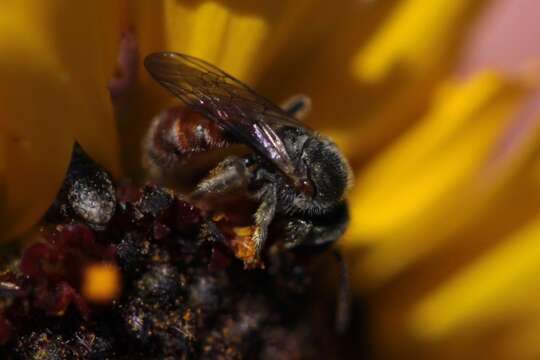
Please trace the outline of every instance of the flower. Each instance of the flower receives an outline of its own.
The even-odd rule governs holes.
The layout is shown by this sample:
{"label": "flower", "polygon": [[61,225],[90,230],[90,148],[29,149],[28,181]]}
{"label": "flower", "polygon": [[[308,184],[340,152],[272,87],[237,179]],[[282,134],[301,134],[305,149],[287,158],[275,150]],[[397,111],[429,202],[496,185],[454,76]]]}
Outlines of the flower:
{"label": "flower", "polygon": [[140,68],[139,80],[119,110],[113,107],[107,87],[115,71],[121,34],[131,28],[137,38],[140,55],[162,50],[180,51],[206,59],[255,87],[277,102],[296,92],[309,93],[315,106],[309,124],[334,138],[351,161],[358,181],[350,195],[351,225],[342,245],[350,261],[356,294],[364,298],[370,318],[373,351],[380,356],[474,358],[488,353],[499,358],[534,358],[540,355],[536,339],[540,311],[537,280],[540,266],[538,211],[538,96],[536,27],[530,17],[538,8],[534,0],[497,0],[476,2],[465,0],[343,0],[340,5],[321,0],[254,3],[185,0],[92,2],[5,0],[0,18],[1,75],[0,88],[1,137],[0,168],[2,191],[1,226],[5,240],[20,236],[41,216],[55,196],[69,162],[72,144],[75,139],[99,162],[114,173],[138,174],[138,140],[151,117],[170,101]]}

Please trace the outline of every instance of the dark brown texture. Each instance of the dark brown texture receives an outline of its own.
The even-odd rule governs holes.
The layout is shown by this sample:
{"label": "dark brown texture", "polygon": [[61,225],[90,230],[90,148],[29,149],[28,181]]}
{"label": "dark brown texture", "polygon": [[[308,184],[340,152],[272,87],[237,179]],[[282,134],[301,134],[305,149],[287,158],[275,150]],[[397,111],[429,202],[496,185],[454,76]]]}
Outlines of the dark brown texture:
{"label": "dark brown texture", "polygon": [[[235,256],[236,228],[243,225],[239,214],[213,213],[211,209],[201,210],[173,190],[150,184],[139,186],[126,182],[116,185],[115,210],[108,223],[97,226],[72,212],[73,203],[65,195],[66,186],[102,170],[93,163],[91,172],[80,170],[89,168],[89,161],[73,165],[66,179],[66,184],[42,225],[40,240],[22,249],[22,254],[5,261],[0,277],[0,345],[0,359],[276,359],[337,358],[340,341],[334,331],[334,306],[318,295],[315,269],[321,256],[284,250],[278,239],[273,239],[262,255],[260,267],[246,270],[243,262]],[[97,262],[116,265],[121,269],[123,282],[121,296],[107,304],[93,304],[80,294],[82,277],[85,267]],[[107,191],[111,188],[97,183],[95,188]],[[94,179],[108,181],[108,174]],[[110,201],[108,196],[97,196],[105,201]]]}

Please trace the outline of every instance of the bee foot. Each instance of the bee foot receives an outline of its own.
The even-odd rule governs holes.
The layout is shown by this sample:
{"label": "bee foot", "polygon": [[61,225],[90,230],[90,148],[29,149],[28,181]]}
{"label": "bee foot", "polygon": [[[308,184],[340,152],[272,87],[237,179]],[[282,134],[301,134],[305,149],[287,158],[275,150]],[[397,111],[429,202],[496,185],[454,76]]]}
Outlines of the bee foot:
{"label": "bee foot", "polygon": [[285,227],[285,233],[283,242],[285,249],[292,249],[302,244],[309,234],[313,228],[313,224],[305,220],[299,219],[293,219],[288,222]]}
{"label": "bee foot", "polygon": [[281,108],[289,115],[299,120],[303,119],[309,115],[311,108],[311,99],[306,95],[302,94],[298,94],[290,97],[286,101],[281,104]]}

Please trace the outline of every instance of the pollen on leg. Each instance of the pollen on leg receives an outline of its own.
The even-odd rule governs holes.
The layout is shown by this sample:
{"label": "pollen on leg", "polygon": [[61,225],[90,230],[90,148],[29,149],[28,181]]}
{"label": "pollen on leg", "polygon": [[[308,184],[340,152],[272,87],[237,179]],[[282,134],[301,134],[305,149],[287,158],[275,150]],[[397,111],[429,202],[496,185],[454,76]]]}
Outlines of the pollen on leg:
{"label": "pollen on leg", "polygon": [[234,250],[235,256],[243,261],[245,265],[250,266],[256,266],[259,261],[257,252],[256,245],[253,239],[253,235],[255,232],[255,228],[252,226],[247,226],[245,227],[234,227],[233,230],[235,236],[231,242]]}

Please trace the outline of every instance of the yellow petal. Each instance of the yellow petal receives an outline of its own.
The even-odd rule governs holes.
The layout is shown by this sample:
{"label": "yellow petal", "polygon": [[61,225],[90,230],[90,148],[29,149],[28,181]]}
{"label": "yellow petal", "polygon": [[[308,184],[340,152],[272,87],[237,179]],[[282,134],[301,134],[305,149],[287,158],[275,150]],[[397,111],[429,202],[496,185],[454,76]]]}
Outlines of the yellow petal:
{"label": "yellow petal", "polygon": [[271,70],[263,82],[263,88],[283,99],[292,92],[304,92],[311,96],[314,104],[313,112],[307,120],[321,131],[337,137],[348,157],[360,161],[370,156],[387,144],[414,122],[429,104],[429,94],[447,71],[451,64],[457,49],[482,2],[438,0],[432,2],[420,0],[406,0],[394,2],[364,1],[344,1],[336,18],[329,3],[315,5],[322,8],[309,23],[315,23],[326,31],[317,42],[304,41],[305,47],[299,46],[275,61],[275,72]]}
{"label": "yellow petal", "polygon": [[438,94],[432,109],[420,122],[357,177],[357,187],[351,196],[352,220],[348,238],[351,244],[369,244],[373,247],[367,256],[359,271],[372,280],[386,278],[427,252],[446,237],[485,201],[485,197],[492,189],[497,178],[483,179],[482,183],[477,183],[478,172],[515,112],[523,93],[517,85],[492,73],[485,73],[464,84],[448,84]]}
{"label": "yellow petal", "polygon": [[214,64],[242,79],[247,80],[251,64],[255,61],[255,52],[261,48],[263,41],[268,34],[268,23],[260,13],[240,13],[230,6],[226,6],[219,2],[213,1],[205,1],[198,5],[182,4],[173,0],[166,0],[164,4],[166,50],[182,52],[201,58]]}
{"label": "yellow petal", "polygon": [[202,58],[213,63],[217,61],[221,51],[223,40],[226,34],[226,30],[230,17],[230,11],[224,6],[215,2],[204,2],[200,5],[193,7],[173,1],[165,1],[165,33],[167,50],[185,52],[191,55]]}
{"label": "yellow petal", "polygon": [[[135,0],[129,2],[129,17],[139,40],[141,57],[156,51],[177,51],[200,57],[229,72],[248,84],[254,83],[257,77],[281,52],[282,46],[290,46],[288,29],[302,28],[302,24],[294,20],[301,18],[312,0],[287,1],[283,3],[273,2],[230,2],[216,1],[182,2],[174,0],[165,0],[153,2]],[[139,140],[143,135],[151,118],[173,99],[151,79],[141,65],[139,69],[140,81],[130,101],[130,106],[125,116],[129,124],[122,132],[127,138],[134,139],[127,147],[130,151],[128,162],[129,169],[140,169]]]}
{"label": "yellow petal", "polygon": [[[5,200],[2,204],[1,216],[2,238],[8,238],[25,230],[42,215],[56,195],[67,167],[73,142],[77,139],[95,159],[113,172],[118,172],[118,164],[116,144],[116,125],[113,120],[107,85],[115,65],[114,44],[119,40],[120,17],[109,16],[108,12],[120,11],[117,3],[110,6],[108,2],[84,3],[57,0],[45,2],[7,0],[3,2],[0,17],[0,50],[3,55],[0,60],[0,115],[2,119],[0,131],[4,134],[6,151]],[[104,18],[111,21],[104,23]]]}
{"label": "yellow petal", "polygon": [[540,329],[540,314],[536,311],[531,311],[520,318],[518,324],[510,324],[510,330],[504,333],[505,337],[499,341],[496,342],[497,346],[497,351],[501,356],[502,359],[518,358],[521,359],[530,359],[532,360],[540,358],[540,345],[537,340]]}
{"label": "yellow petal", "polygon": [[399,67],[404,67],[411,77],[417,72],[425,72],[429,69],[440,65],[448,54],[449,47],[461,33],[458,29],[474,8],[478,7],[479,3],[466,0],[435,0],[431,1],[419,0],[407,0],[400,3],[365,47],[357,55],[353,61],[353,72],[361,81],[372,82],[378,82],[389,75]]}
{"label": "yellow petal", "polygon": [[505,242],[490,251],[431,294],[414,309],[410,321],[411,329],[417,336],[434,340],[451,335],[458,331],[465,331],[470,328],[487,327],[496,322],[530,312],[533,309],[540,310],[540,288],[538,281],[540,274],[540,244],[537,240],[540,236],[540,220],[538,219],[517,232]]}

